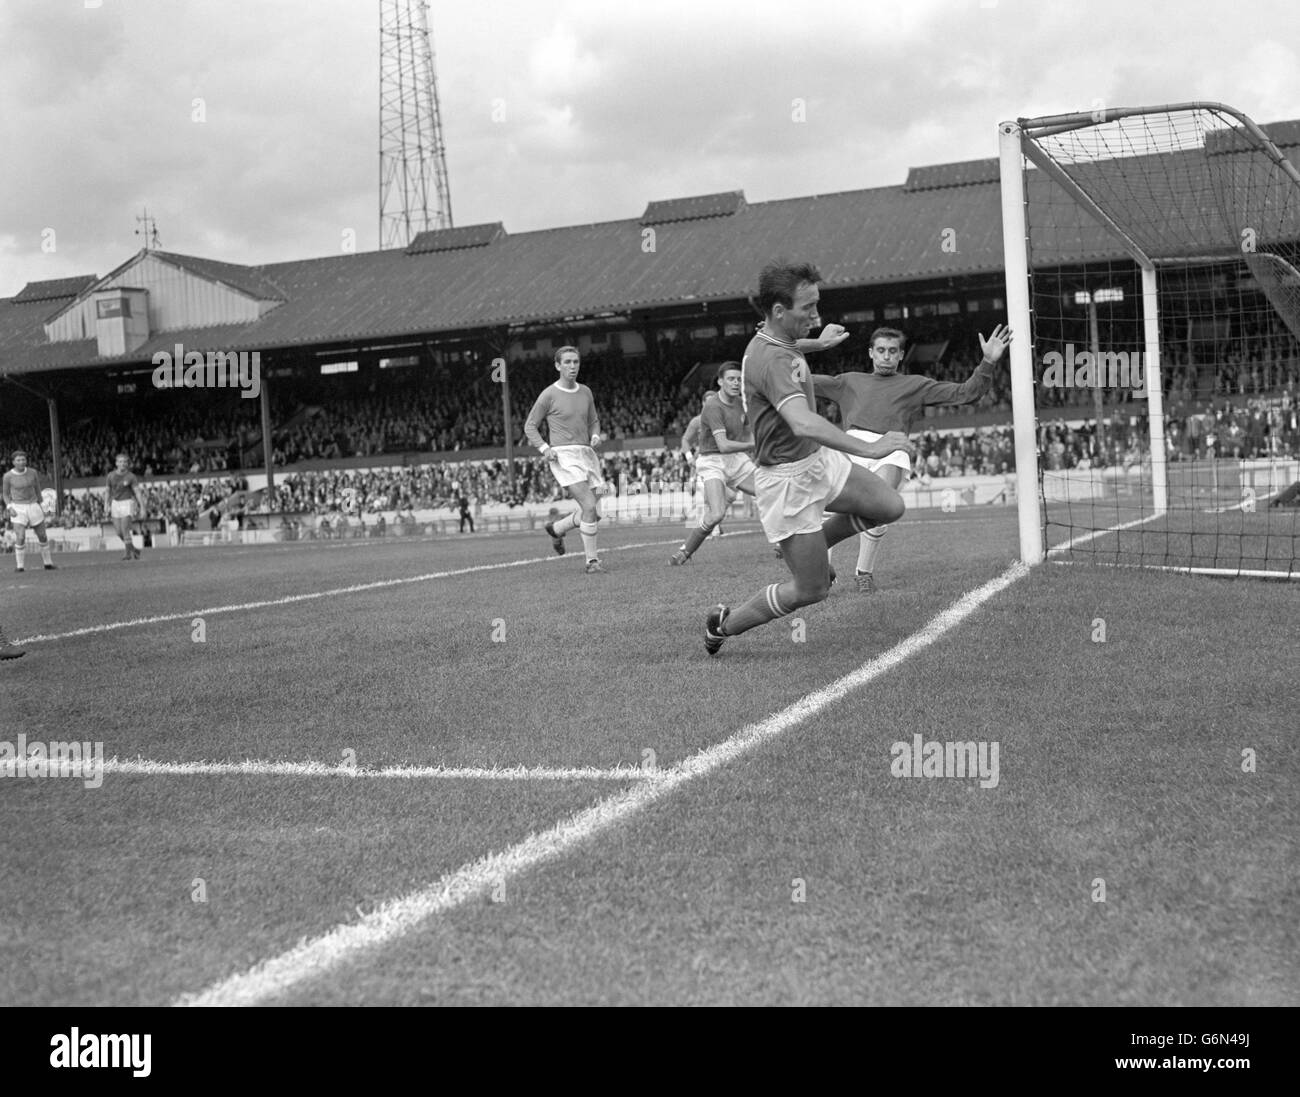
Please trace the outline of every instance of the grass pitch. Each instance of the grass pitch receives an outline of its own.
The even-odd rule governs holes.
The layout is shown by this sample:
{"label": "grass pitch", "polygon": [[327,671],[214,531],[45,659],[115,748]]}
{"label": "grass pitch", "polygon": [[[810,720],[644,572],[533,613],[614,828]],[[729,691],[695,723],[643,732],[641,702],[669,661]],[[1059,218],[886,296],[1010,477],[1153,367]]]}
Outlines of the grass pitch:
{"label": "grass pitch", "polygon": [[[715,660],[702,651],[703,612],[716,601],[737,603],[785,573],[760,537],[739,527],[680,569],[666,564],[681,531],[670,527],[601,530],[609,575],[583,575],[580,554],[555,559],[542,535],[154,551],[142,563],[63,555],[60,570],[0,578],[1,620],[11,637],[37,637],[25,659],[0,666],[5,739],[103,741],[105,757],[166,762],[283,761],[378,767],[592,767],[600,777],[500,780],[471,776],[107,773],[98,789],[73,779],[0,778],[0,892],[4,914],[0,1000],[17,1004],[154,1004],[194,993],[374,911],[634,785],[633,768],[669,771],[904,641],[964,593],[1000,575],[1017,553],[1013,513],[912,513],[885,540],[874,597],[840,583],[826,602],[727,643]],[[921,1004],[1293,1004],[1300,1002],[1294,665],[1300,588],[1047,564],[1011,586],[930,647],[774,740],[595,833],[562,855],[330,969],[307,973],[267,1000],[295,1004]],[[921,740],[998,743],[999,781],[893,776],[893,746]],[[852,573],[852,549],[836,551],[841,576]]]}

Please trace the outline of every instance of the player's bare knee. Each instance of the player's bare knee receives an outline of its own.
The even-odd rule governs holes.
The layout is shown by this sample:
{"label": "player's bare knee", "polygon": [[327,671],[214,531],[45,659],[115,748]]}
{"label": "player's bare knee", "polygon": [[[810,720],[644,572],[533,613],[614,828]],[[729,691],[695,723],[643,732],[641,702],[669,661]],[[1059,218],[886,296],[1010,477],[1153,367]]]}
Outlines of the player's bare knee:
{"label": "player's bare knee", "polygon": [[895,522],[902,518],[907,507],[900,494],[894,493],[893,498],[885,502],[881,524],[887,524]]}

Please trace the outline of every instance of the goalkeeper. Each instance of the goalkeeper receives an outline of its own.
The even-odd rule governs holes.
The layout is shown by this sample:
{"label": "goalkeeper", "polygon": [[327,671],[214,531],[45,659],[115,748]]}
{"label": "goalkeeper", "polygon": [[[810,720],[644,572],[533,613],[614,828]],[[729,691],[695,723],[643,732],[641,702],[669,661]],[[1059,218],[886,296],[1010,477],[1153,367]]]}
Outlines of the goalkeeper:
{"label": "goalkeeper", "polygon": [[[976,402],[988,392],[996,375],[996,368],[1012,339],[1011,329],[999,324],[988,339],[978,336],[983,358],[966,382],[942,382],[926,377],[899,373],[905,337],[900,330],[879,327],[869,338],[873,372],[850,372],[835,376],[812,374],[815,395],[837,404],[847,433],[866,442],[876,442],[889,432],[910,433],[914,421],[926,407],[963,405]],[[873,573],[876,557],[888,526],[883,524],[860,534],[855,580],[859,593],[871,593],[876,590]],[[886,457],[874,460],[851,455],[850,460],[883,478],[895,491],[911,469],[911,459],[905,451],[897,450]]]}

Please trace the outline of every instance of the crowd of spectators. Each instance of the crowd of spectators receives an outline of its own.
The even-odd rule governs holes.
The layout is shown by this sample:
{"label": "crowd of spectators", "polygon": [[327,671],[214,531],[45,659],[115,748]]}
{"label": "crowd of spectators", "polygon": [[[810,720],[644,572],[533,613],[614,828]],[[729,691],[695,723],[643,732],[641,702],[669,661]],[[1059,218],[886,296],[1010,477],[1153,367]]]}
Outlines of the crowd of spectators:
{"label": "crowd of spectators", "polygon": [[[516,457],[513,489],[506,460],[442,462],[377,469],[328,469],[290,472],[278,476],[274,491],[248,492],[248,482],[239,476],[146,483],[146,518],[161,519],[181,530],[209,530],[230,519],[269,513],[330,517],[421,511],[457,511],[461,497],[473,505],[504,504],[511,507],[555,503],[564,495],[539,457]],[[1221,400],[1209,403],[1188,416],[1166,418],[1167,459],[1300,457],[1300,405],[1258,399],[1239,406]],[[1037,435],[1043,469],[1130,468],[1148,456],[1148,423],[1140,407],[1134,414],[1113,414],[1099,429],[1095,420],[1072,419],[1041,423]],[[931,427],[916,434],[915,475],[930,478],[1007,474],[1015,471],[1013,427],[1002,425],[967,430]],[[678,448],[603,454],[606,493],[617,496],[687,489],[693,477],[692,464]],[[92,525],[108,520],[103,491],[66,496],[60,523],[68,527]]]}
{"label": "crowd of spectators", "polygon": [[[475,500],[534,504],[556,497],[554,483],[541,461],[519,457],[512,492],[504,461],[421,463],[418,455],[502,445],[502,388],[486,358],[479,363],[312,378],[271,387],[276,467],[389,454],[408,467],[396,472],[293,470],[278,477],[278,497],[260,501],[281,510],[323,513],[351,506],[367,510],[444,507],[461,492]],[[1300,402],[1300,356],[1291,337],[1265,333],[1216,345],[1170,342],[1164,353],[1163,375],[1171,457],[1215,454],[1249,456],[1299,451],[1294,410]],[[61,428],[64,478],[102,478],[119,450],[129,454],[133,470],[145,478],[252,470],[261,466],[259,404],[227,391],[179,401],[176,393],[147,391],[65,408]],[[592,386],[607,438],[676,437],[698,411],[702,393],[712,380],[694,366],[742,356],[747,334],[709,342],[663,341],[650,356],[585,354],[580,379]],[[974,407],[944,409],[918,423],[921,465],[932,475],[1009,471],[1014,465],[1009,426],[951,433],[975,410],[1011,417],[1009,370],[1002,368],[991,391]],[[1145,403],[1128,392],[1106,391],[1107,413],[1121,424],[1100,438],[1091,428],[1055,428],[1044,460],[1059,460],[1062,467],[1121,465],[1145,444]],[[940,380],[963,381],[978,363],[980,317],[940,317],[906,325],[914,347],[939,358],[904,367]],[[619,490],[650,491],[689,480],[689,468],[677,453],[606,456],[607,480]],[[150,487],[150,513],[199,522],[223,496],[220,488],[175,481]],[[512,435],[523,448],[523,420],[537,395],[556,375],[546,358],[511,364]],[[31,464],[48,475],[51,461],[43,415],[16,429],[12,417],[0,414],[0,447],[27,449]],[[847,344],[811,358],[812,367],[832,373],[870,369],[866,345],[870,325],[856,328]],[[1040,408],[1093,418],[1094,389],[1037,387]],[[79,522],[102,519],[99,492],[67,505]]]}

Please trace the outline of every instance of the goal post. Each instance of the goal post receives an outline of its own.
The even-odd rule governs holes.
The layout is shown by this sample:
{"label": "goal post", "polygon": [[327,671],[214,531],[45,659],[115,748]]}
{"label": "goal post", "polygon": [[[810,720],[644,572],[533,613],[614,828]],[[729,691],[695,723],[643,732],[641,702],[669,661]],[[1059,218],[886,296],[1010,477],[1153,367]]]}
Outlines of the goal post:
{"label": "goal post", "polygon": [[1020,130],[1016,122],[1004,122],[1000,126],[1001,197],[1008,325],[1021,335],[1009,347],[1020,553],[1023,564],[1032,565],[1041,563],[1044,554],[1042,516],[1040,512],[1034,402],[1033,352],[1031,334],[1027,230]]}
{"label": "goal post", "polygon": [[[1048,556],[1219,574],[1300,577],[1300,506],[1282,510],[1300,446],[1300,171],[1263,129],[1235,108],[1205,101],[1015,119],[998,124],[1008,322],[1017,335],[1010,352],[1022,560],[1032,564]],[[1300,124],[1278,127],[1300,161]]]}

